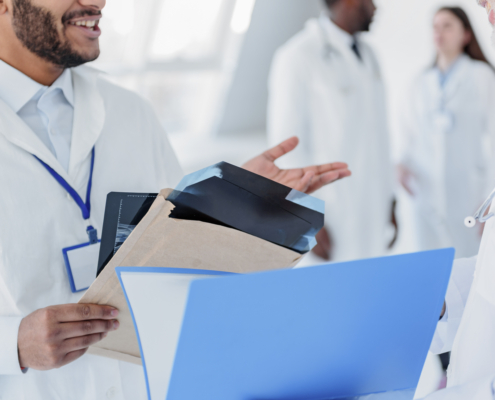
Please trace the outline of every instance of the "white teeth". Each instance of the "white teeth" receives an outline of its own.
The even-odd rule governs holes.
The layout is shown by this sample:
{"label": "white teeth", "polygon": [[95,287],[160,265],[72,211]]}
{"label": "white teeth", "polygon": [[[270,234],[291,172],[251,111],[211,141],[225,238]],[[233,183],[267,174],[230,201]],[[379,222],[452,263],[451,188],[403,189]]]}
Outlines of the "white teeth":
{"label": "white teeth", "polygon": [[97,23],[97,21],[77,21],[74,23],[70,23],[73,25],[80,26],[84,26],[91,29],[95,27]]}

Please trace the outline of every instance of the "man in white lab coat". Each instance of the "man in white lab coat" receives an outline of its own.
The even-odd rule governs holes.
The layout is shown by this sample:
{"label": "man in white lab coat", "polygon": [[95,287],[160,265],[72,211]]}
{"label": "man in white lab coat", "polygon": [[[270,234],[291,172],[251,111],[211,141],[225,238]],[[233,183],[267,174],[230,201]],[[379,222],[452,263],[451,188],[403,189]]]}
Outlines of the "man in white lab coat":
{"label": "man in white lab coat", "polygon": [[269,84],[268,131],[272,144],[294,135],[300,138],[301,146],[284,160],[284,166],[304,165],[334,158],[343,160],[352,167],[353,177],[322,190],[319,195],[326,203],[326,226],[329,237],[324,241],[325,236],[323,231],[318,239],[327,246],[319,246],[317,254],[326,259],[339,260],[363,258],[383,255],[392,240],[391,227],[394,200],[393,187],[393,171],[390,154],[384,88],[378,63],[372,50],[359,36],[359,32],[368,31],[375,11],[373,0],[325,0],[329,13],[308,21],[304,29],[279,49],[274,57]]}
{"label": "man in white lab coat", "polygon": [[[49,400],[144,399],[146,395],[142,369],[133,365],[84,354],[88,346],[102,339],[108,331],[118,329],[118,311],[109,307],[75,305],[82,295],[72,293],[61,249],[88,243],[74,251],[86,251],[101,230],[106,196],[110,191],[155,192],[162,188],[174,186],[181,178],[181,170],[170,144],[150,106],[137,96],[102,79],[97,71],[81,65],[98,57],[99,20],[106,0],[0,0],[0,186],[2,190],[0,198],[0,394],[2,400]],[[294,138],[248,162],[245,168],[290,186],[310,192],[349,173],[344,163],[296,170],[279,170],[273,161],[295,148],[298,140]]]}

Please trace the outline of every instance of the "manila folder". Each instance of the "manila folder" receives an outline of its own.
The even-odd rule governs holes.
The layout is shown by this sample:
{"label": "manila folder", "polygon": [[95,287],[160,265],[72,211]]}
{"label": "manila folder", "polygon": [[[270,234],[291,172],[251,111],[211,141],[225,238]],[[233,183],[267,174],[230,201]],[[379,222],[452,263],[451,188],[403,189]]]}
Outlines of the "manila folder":
{"label": "manila folder", "polygon": [[137,364],[141,364],[140,350],[131,315],[126,300],[115,271],[115,267],[160,267],[211,270],[236,273],[250,273],[294,267],[301,259],[303,255],[234,229],[198,221],[183,220],[168,218],[175,205],[166,200],[172,189],[165,189],[159,195],[148,212],[78,303],[89,304],[110,305],[120,310],[119,316],[120,328],[116,331],[110,332],[104,340],[89,348],[88,353]]}

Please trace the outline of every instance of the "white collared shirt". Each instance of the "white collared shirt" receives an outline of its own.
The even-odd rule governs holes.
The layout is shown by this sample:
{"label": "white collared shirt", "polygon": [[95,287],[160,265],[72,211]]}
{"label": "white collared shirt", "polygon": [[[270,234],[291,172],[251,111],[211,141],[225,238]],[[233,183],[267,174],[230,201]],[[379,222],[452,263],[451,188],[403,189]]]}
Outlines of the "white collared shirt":
{"label": "white collared shirt", "polygon": [[70,196],[34,158],[33,153],[55,170],[85,199],[90,171],[92,148],[96,147],[96,158],[91,199],[91,225],[101,233],[107,194],[113,191],[153,193],[162,188],[174,188],[182,177],[181,169],[166,134],[150,105],[139,96],[111,83],[89,66],[81,66],[71,69],[74,95],[74,126],[72,131],[70,169],[66,174],[59,162],[31,130],[4,101],[0,101],[0,187],[4,188],[0,200],[0,395],[3,400],[17,399],[22,400],[70,399],[87,400],[111,398],[115,400],[146,400],[147,394],[142,367],[88,354],[62,368],[49,371],[30,370],[25,374],[21,373],[18,355],[18,333],[22,318],[39,309],[53,305],[77,303],[82,295],[71,292],[62,250],[64,248],[87,242],[87,222],[82,218],[81,210]]}
{"label": "white collared shirt", "polygon": [[0,60],[0,98],[15,111],[22,120],[27,124],[43,143],[55,156],[66,171],[69,169],[70,153],[74,112],[74,99],[71,69],[66,69],[58,79],[49,87],[39,84],[21,72]]}
{"label": "white collared shirt", "polygon": [[322,24],[323,26],[329,36],[336,39],[336,41],[342,42],[350,48],[351,48],[356,39],[355,37],[344,30],[334,23],[328,15],[324,14],[321,16]]}

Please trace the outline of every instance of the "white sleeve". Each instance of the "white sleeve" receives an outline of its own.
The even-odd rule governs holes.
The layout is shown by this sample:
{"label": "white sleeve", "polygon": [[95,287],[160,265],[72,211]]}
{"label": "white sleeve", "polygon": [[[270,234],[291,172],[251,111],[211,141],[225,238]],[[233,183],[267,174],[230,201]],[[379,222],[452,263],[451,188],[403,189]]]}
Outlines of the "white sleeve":
{"label": "white sleeve", "polygon": [[465,384],[441,390],[434,393],[422,399],[423,400],[464,400],[468,399],[479,400],[495,400],[494,389],[494,378],[490,377],[475,381]]}
{"label": "white sleeve", "polygon": [[284,47],[276,53],[272,64],[269,81],[269,95],[267,117],[267,130],[269,145],[273,146],[293,136],[297,136],[300,140],[299,146],[293,151],[282,158],[280,165],[287,168],[308,165],[312,164],[310,146],[308,101],[306,96],[309,77],[305,70],[303,56],[290,53]]}
{"label": "white sleeve", "polygon": [[446,312],[444,316],[437,325],[437,329],[431,346],[430,351],[436,354],[441,354],[451,351],[453,343],[459,327],[462,318],[469,294],[474,278],[474,274],[477,260],[477,256],[472,258],[455,260],[452,273],[447,292],[446,299]]}
{"label": "white sleeve", "polygon": [[495,184],[495,164],[494,160],[495,154],[495,114],[493,111],[495,108],[495,76],[494,71],[490,68],[488,68],[487,77],[481,82],[487,93],[487,100],[485,105],[486,109],[485,114],[488,119],[486,128],[488,143],[484,143],[485,150],[488,150],[488,154],[485,154],[486,160],[488,164],[487,169],[486,185],[483,196],[487,196],[492,191]]}
{"label": "white sleeve", "polygon": [[22,318],[20,317],[0,317],[0,375],[12,375],[23,374],[19,364],[18,351],[18,334],[19,328]]}
{"label": "white sleeve", "polygon": [[419,110],[416,109],[417,99],[419,95],[419,88],[421,84],[421,80],[418,78],[412,88],[408,91],[408,95],[401,107],[400,117],[398,126],[399,132],[395,140],[397,141],[396,146],[398,150],[394,156],[394,163],[403,165],[413,172],[416,169],[413,161],[414,156],[415,144],[420,131],[418,124],[421,118]]}

